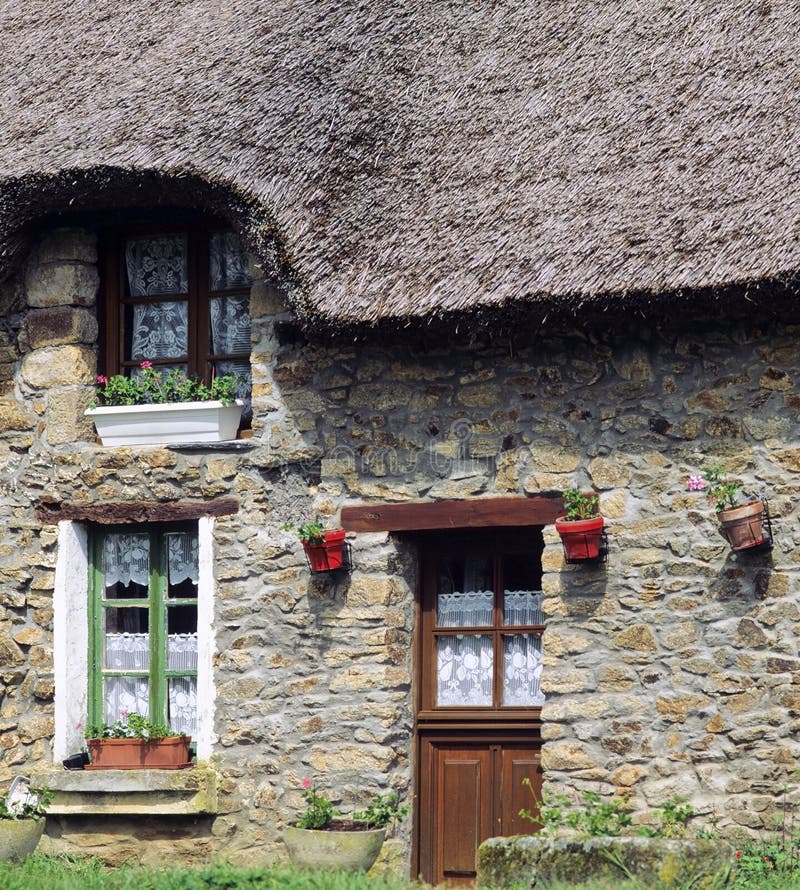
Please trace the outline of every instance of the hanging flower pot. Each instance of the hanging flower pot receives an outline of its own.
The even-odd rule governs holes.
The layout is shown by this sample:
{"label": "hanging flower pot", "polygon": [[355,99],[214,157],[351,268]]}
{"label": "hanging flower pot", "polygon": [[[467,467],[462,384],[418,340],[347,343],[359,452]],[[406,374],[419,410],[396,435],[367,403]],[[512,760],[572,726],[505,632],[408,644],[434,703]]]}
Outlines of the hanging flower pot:
{"label": "hanging flower pot", "polygon": [[302,543],[312,571],[331,571],[343,568],[345,560],[345,530],[340,530],[324,532],[322,543],[315,543],[305,540]]}
{"label": "hanging flower pot", "polygon": [[566,516],[556,519],[555,524],[556,530],[561,537],[567,560],[582,560],[597,559],[600,555],[601,542],[605,519],[601,516],[583,520],[570,520]]}
{"label": "hanging flower pot", "polygon": [[766,539],[763,528],[763,519],[765,512],[764,502],[760,500],[754,500],[745,504],[720,511],[717,514],[723,536],[728,540],[733,551],[743,550],[758,546],[764,543]]}
{"label": "hanging flower pot", "polygon": [[555,519],[555,527],[562,540],[566,561],[573,562],[599,559],[604,554],[603,541],[604,518],[599,513],[599,498],[595,495],[585,495],[575,487],[563,491],[563,497],[566,514]]}

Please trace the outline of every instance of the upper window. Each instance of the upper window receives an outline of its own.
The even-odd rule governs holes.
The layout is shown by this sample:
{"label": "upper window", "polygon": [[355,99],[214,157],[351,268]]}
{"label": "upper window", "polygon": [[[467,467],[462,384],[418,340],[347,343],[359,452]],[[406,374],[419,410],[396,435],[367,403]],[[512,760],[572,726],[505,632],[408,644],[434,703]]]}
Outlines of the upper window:
{"label": "upper window", "polygon": [[165,370],[180,369],[209,383],[215,374],[234,373],[241,379],[238,395],[248,401],[250,390],[250,278],[248,257],[238,236],[231,231],[195,224],[169,229],[129,228],[109,237],[105,268],[104,341],[106,373],[134,374],[143,360]]}
{"label": "upper window", "polygon": [[198,596],[198,538],[196,524],[184,526],[117,527],[98,529],[92,539],[90,570],[89,627],[89,725],[120,720],[123,712],[135,712],[169,724],[174,731],[194,735],[197,727]]}
{"label": "upper window", "polygon": [[541,638],[544,627],[542,608],[540,545],[532,532],[519,537],[513,534],[485,537],[466,537],[437,545],[426,558],[423,583],[423,709],[448,707],[490,709],[540,707],[544,700],[541,685]]}

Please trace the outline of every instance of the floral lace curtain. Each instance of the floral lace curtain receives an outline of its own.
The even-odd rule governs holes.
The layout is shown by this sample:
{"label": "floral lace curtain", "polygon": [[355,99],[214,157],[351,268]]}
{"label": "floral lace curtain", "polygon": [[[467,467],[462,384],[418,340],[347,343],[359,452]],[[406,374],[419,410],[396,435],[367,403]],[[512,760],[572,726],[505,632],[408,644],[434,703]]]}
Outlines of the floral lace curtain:
{"label": "floral lace curtain", "polygon": [[179,584],[188,579],[194,585],[198,585],[198,559],[199,545],[197,535],[193,533],[172,533],[167,536],[168,574],[168,582],[170,586]]}
{"label": "floral lace curtain", "polygon": [[540,688],[542,671],[541,656],[542,652],[540,635],[508,635],[503,637],[504,674],[503,695],[503,705],[539,705],[545,702],[545,697]]}
{"label": "floral lace curtain", "polygon": [[188,350],[188,301],[164,302],[134,305],[131,335],[130,358],[137,361],[184,356]]}
{"label": "floral lace curtain", "polygon": [[[144,715],[149,714],[149,683],[146,677],[106,677],[104,687],[104,709],[106,722],[113,722],[119,719],[122,712],[137,712]],[[120,670],[147,670],[149,665],[149,633],[111,633],[106,635],[106,668]],[[168,701],[169,723],[173,730],[190,734],[195,732],[197,707],[197,681],[195,677],[180,677],[168,679]],[[167,635],[167,665],[169,670],[197,670],[197,633],[184,633]]]}
{"label": "floral lace curtain", "polygon": [[439,593],[437,604],[437,624],[441,627],[492,626],[493,622],[494,594],[492,590],[471,592]]}
{"label": "floral lace curtain", "polygon": [[252,281],[249,271],[249,262],[247,253],[239,237],[234,232],[216,232],[211,234],[209,241],[209,268],[210,290],[215,291],[249,287]]}
{"label": "floral lace curtain", "polygon": [[504,625],[533,625],[544,624],[542,609],[543,593],[535,591],[504,591]]}
{"label": "floral lace curtain", "polygon": [[492,637],[485,635],[456,635],[439,637],[437,641],[437,701],[439,705],[452,705],[479,706],[492,704],[493,658]]}
{"label": "floral lace curtain", "polygon": [[160,294],[185,294],[188,290],[188,260],[187,237],[184,233],[176,235],[131,239],[126,242],[126,263],[130,296],[136,297]]}
{"label": "floral lace curtain", "polygon": [[[125,587],[129,586],[132,582],[145,587],[149,586],[150,556],[149,548],[150,542],[148,534],[113,533],[106,536],[104,543],[104,553],[103,562],[105,587],[109,588],[118,583]],[[198,582],[198,541],[196,533],[172,533],[167,536],[167,567],[169,584],[176,585],[188,579],[196,586]]]}

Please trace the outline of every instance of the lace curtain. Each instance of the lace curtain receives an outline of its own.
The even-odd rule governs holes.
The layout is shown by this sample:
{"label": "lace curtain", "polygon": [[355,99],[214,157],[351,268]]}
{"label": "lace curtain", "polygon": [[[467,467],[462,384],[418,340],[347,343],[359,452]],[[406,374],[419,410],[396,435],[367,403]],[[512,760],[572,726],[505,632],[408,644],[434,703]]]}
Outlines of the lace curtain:
{"label": "lace curtain", "polygon": [[484,635],[458,635],[437,638],[437,704],[442,705],[456,705],[475,706],[492,705],[493,658],[492,637]]}
{"label": "lace curtain", "polygon": [[[147,677],[106,677],[104,687],[104,709],[106,722],[113,722],[119,719],[122,711],[135,712],[145,715],[149,713],[149,685]],[[147,670],[149,663],[149,633],[111,633],[106,635],[106,668],[120,670]],[[197,705],[197,682],[195,677],[168,678],[168,702],[169,724],[174,731],[190,734],[195,733]],[[167,635],[167,665],[169,670],[197,670],[197,633],[185,633]]]}
{"label": "lace curtain", "polygon": [[215,291],[249,287],[252,281],[249,271],[249,262],[247,253],[239,237],[234,232],[216,232],[211,234],[209,241],[209,268],[210,290]]}
{"label": "lace curtain", "polygon": [[544,624],[542,609],[543,593],[536,591],[508,591],[504,591],[504,625],[535,625]]}
{"label": "lace curtain", "polygon": [[126,244],[126,263],[130,296],[136,297],[160,294],[185,294],[188,290],[187,236],[183,234],[128,240]]}
{"label": "lace curtain", "polygon": [[149,536],[145,534],[114,533],[105,536],[103,566],[105,588],[111,588],[118,583],[127,588],[132,582],[148,588],[150,567],[149,548]]}
{"label": "lace curtain", "polygon": [[188,351],[188,302],[183,301],[135,304],[133,308],[133,319],[131,335],[130,358],[139,361],[184,356]]}
{"label": "lace curtain", "polygon": [[[145,534],[112,533],[107,535],[104,542],[104,558],[103,562],[105,587],[109,588],[118,583],[127,588],[132,582],[148,588],[150,567],[149,536]],[[198,541],[196,533],[172,533],[167,536],[168,580],[171,585],[176,585],[188,579],[196,586],[198,582]]]}
{"label": "lace curtain", "polygon": [[537,635],[505,635],[503,639],[504,673],[503,678],[503,705],[540,705],[546,700],[540,688],[542,671],[541,654],[541,637]]}
{"label": "lace curtain", "polygon": [[494,595],[491,590],[469,592],[439,593],[437,603],[437,624],[441,627],[492,626],[493,622]]}
{"label": "lace curtain", "polygon": [[199,545],[197,535],[193,533],[171,533],[167,535],[168,565],[168,582],[170,586],[179,584],[188,579],[194,585],[198,585],[198,559]]}

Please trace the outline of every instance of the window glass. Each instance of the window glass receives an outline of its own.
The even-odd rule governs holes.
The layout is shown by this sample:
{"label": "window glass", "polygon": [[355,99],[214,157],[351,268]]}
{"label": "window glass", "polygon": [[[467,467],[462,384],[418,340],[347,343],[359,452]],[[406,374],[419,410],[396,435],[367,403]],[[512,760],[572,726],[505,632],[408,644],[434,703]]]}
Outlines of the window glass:
{"label": "window glass", "polygon": [[437,604],[437,626],[445,627],[491,626],[493,622],[494,596],[492,582],[492,560],[484,555],[469,554],[442,558],[439,564]]}
{"label": "window glass", "polygon": [[492,637],[487,635],[459,635],[440,636],[437,640],[437,704],[441,705],[482,706],[491,705],[493,698],[493,644]]}
{"label": "window glass", "polygon": [[185,294],[188,289],[188,241],[186,233],[144,238],[135,238],[127,240],[125,247],[125,254],[128,288],[130,296],[135,297],[166,294]]}
{"label": "window glass", "polygon": [[178,358],[186,355],[189,349],[188,326],[188,303],[184,301],[171,301],[128,305],[125,311],[125,327],[126,333],[125,354],[129,359],[137,361]]}
{"label": "window glass", "polygon": [[209,242],[209,272],[210,290],[217,291],[249,287],[252,281],[249,271],[249,263],[247,254],[239,237],[234,232],[215,232],[210,235]]}
{"label": "window glass", "polygon": [[533,634],[503,635],[503,704],[511,706],[530,706],[543,704],[545,699],[540,687],[542,670],[541,655],[542,655],[541,636]]}

